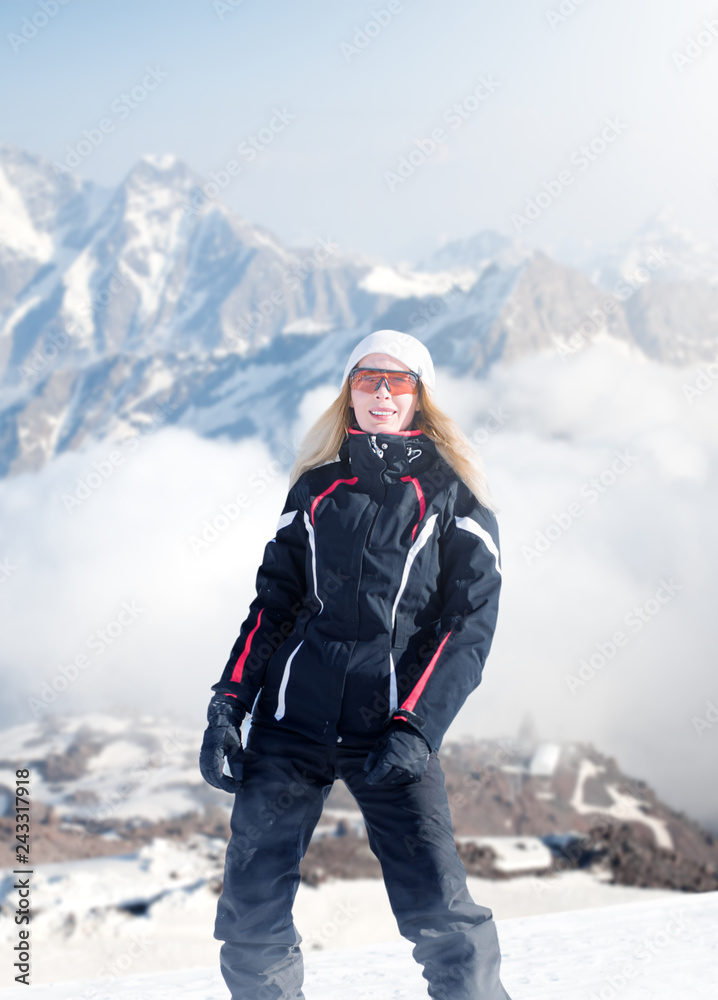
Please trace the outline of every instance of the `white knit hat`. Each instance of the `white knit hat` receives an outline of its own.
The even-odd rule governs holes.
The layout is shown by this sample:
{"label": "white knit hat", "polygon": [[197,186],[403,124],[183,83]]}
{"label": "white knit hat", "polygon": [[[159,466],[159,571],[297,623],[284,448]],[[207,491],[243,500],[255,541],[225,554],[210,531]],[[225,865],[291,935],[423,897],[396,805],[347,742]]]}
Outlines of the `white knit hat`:
{"label": "white knit hat", "polygon": [[421,376],[422,382],[428,389],[433,390],[435,386],[435,371],[429,351],[423,343],[411,335],[392,330],[381,330],[369,334],[358,343],[351,353],[344,370],[342,381],[343,386],[352,368],[365,356],[374,353],[383,353],[389,355],[408,366],[412,371]]}

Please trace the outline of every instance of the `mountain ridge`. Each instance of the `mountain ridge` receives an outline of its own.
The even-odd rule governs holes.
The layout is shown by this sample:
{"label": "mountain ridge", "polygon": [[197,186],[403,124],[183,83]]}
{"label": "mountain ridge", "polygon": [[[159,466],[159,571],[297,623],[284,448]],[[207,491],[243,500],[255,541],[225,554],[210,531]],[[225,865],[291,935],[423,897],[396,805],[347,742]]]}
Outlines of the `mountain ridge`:
{"label": "mountain ridge", "polygon": [[[104,189],[69,172],[57,176],[46,159],[7,145],[0,147],[0,208],[6,221],[0,231],[0,378],[4,400],[0,410],[0,476],[37,469],[57,454],[138,430],[154,406],[164,406],[170,423],[236,439],[259,432],[270,445],[288,435],[305,392],[321,384],[338,383],[346,350],[369,330],[387,326],[413,333],[429,345],[440,369],[481,378],[494,366],[547,350],[568,356],[606,334],[662,364],[687,365],[713,359],[718,347],[718,286],[711,283],[713,252],[690,241],[682,228],[672,244],[704,257],[700,277],[691,283],[676,281],[689,265],[659,246],[661,217],[646,224],[632,254],[619,247],[601,271],[594,259],[587,274],[491,230],[446,244],[418,266],[394,266],[342,248],[326,233],[311,247],[289,248],[267,230],[232,213],[219,198],[207,198],[200,177],[173,154],[145,154],[114,189]],[[252,419],[250,384],[262,384],[269,393],[288,383],[293,387],[261,430]],[[642,260],[640,276],[608,290],[599,283],[637,254]]]}
{"label": "mountain ridge", "polygon": [[[133,713],[56,715],[49,712],[36,721],[0,730],[0,818],[14,815],[14,773],[17,766],[31,769],[34,816],[37,822],[35,856],[37,862],[115,853],[122,843],[133,848],[158,836],[188,836],[197,832],[212,833],[226,826],[230,798],[205,784],[196,766],[201,733],[174,719]],[[627,826],[655,849],[673,852],[718,871],[718,841],[694,820],[662,802],[645,781],[625,776],[616,760],[581,742],[556,743],[525,732],[501,739],[447,741],[440,752],[456,837],[571,837],[588,841],[596,825],[612,828]],[[322,825],[361,823],[356,805],[345,787],[338,781],[327,800]],[[12,851],[12,837],[7,837],[6,852]]]}

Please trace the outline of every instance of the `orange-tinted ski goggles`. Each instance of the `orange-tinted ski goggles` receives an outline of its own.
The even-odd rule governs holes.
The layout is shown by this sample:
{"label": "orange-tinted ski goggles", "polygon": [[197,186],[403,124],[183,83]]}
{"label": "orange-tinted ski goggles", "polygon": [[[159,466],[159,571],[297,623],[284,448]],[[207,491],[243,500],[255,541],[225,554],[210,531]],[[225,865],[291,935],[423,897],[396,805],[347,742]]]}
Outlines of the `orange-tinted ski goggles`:
{"label": "orange-tinted ski goggles", "polygon": [[418,393],[419,375],[410,371],[387,370],[370,368],[353,368],[349,375],[349,385],[353,389],[369,393],[373,393],[377,391],[382,381],[386,383],[389,393],[393,395],[412,394]]}

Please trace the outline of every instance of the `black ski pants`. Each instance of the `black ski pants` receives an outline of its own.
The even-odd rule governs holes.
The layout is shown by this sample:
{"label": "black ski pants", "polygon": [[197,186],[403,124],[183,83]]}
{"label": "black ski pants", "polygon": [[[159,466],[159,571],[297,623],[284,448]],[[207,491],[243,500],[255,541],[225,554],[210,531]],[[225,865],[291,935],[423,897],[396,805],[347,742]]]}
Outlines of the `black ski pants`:
{"label": "black ski pants", "polygon": [[334,779],[341,776],[355,798],[364,817],[370,846],[380,862],[390,903],[401,934],[414,943],[413,956],[422,965],[430,996],[439,1000],[510,1000],[499,977],[500,951],[491,910],[473,902],[466,885],[466,872],[456,852],[443,774],[437,755],[432,753],[426,773],[419,783],[397,786],[366,784],[363,766],[372,744],[341,743],[328,747],[277,727],[252,725],[246,750],[243,786],[236,795],[231,820],[231,836],[226,853],[223,890],[219,899],[214,936],[224,942],[220,950],[220,966],[233,1000],[303,1000],[303,962],[299,946],[302,940],[293,923],[292,908],[300,878],[298,870]]}

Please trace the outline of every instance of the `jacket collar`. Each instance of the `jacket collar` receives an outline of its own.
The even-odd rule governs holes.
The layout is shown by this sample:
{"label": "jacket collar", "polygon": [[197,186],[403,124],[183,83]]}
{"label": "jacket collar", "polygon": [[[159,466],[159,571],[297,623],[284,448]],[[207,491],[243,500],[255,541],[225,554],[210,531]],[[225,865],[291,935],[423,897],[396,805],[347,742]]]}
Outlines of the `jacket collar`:
{"label": "jacket collar", "polygon": [[421,431],[408,431],[393,433],[369,433],[356,428],[350,428],[340,449],[340,459],[348,463],[352,473],[362,479],[367,476],[376,477],[385,472],[388,478],[397,479],[406,476],[415,476],[418,471],[422,471],[435,462],[438,454],[435,443]]}

